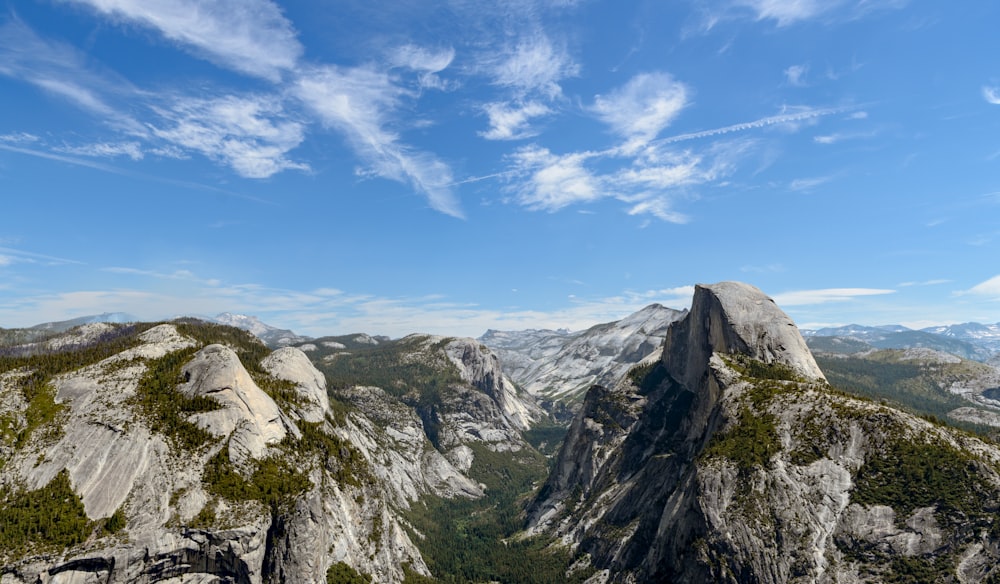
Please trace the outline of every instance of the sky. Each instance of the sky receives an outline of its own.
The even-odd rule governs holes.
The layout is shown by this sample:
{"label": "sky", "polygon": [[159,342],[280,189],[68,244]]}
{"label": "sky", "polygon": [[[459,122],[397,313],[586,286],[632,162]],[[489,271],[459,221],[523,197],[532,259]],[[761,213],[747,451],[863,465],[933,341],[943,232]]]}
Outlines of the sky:
{"label": "sky", "polygon": [[731,280],[749,282],[771,296],[802,327],[898,323],[915,328],[939,324],[1000,321],[1000,179],[1000,4],[991,0],[669,0],[614,2],[591,0],[430,1],[399,0],[7,0],[0,13],[0,328],[20,327],[104,312],[125,312],[143,320],[234,312],[312,336],[365,332],[397,337],[414,332],[477,337],[488,329],[567,328],[574,330],[618,319],[654,301],[677,309],[689,306],[694,284]]}

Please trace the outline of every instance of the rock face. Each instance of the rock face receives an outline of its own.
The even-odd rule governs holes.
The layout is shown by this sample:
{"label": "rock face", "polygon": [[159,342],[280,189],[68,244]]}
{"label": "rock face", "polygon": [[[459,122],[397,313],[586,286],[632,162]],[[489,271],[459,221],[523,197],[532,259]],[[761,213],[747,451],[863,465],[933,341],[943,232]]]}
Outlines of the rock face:
{"label": "rock face", "polygon": [[[21,439],[32,418],[28,369],[0,370],[0,464],[0,492],[37,492],[66,470],[73,493],[79,495],[92,532],[85,540],[54,548],[0,549],[2,584],[37,582],[324,582],[329,566],[341,561],[379,582],[402,582],[404,565],[419,574],[430,574],[402,514],[423,496],[480,498],[487,489],[468,474],[482,448],[509,457],[528,456],[541,469],[543,464],[520,434],[546,414],[503,375],[497,356],[475,340],[415,335],[399,341],[364,335],[310,345],[318,361],[370,357],[383,365],[371,373],[386,387],[362,384],[336,387],[334,404],[327,393],[327,378],[300,349],[288,347],[269,352],[256,339],[229,328],[195,321],[155,326],[88,324],[29,349],[79,355],[77,363],[47,374],[58,413]],[[99,526],[113,516],[125,519],[117,534],[104,533]],[[101,344],[110,337],[122,347],[113,349]]]}
{"label": "rock face", "polygon": [[291,431],[297,434],[299,430],[289,421],[283,421],[284,415],[272,398],[257,386],[232,349],[218,344],[205,346],[181,371],[188,382],[176,388],[180,394],[190,397],[209,397],[223,405],[220,409],[194,415],[193,420],[197,425],[220,437],[230,437],[230,456],[237,465],[244,466],[249,458],[259,459],[265,456],[269,446],[277,444]]}
{"label": "rock face", "polygon": [[[981,582],[996,572],[996,536],[984,535],[995,522],[999,451],[977,440],[881,405],[850,398],[831,390],[790,319],[760,291],[741,283],[697,286],[690,314],[669,329],[660,361],[630,375],[614,388],[593,387],[574,421],[550,477],[529,510],[529,533],[555,535],[599,569],[594,581],[633,582],[881,582],[920,569],[935,581]],[[938,483],[934,476],[952,477]]]}
{"label": "rock face", "polygon": [[498,352],[505,371],[515,383],[539,399],[571,405],[581,400],[588,389],[593,385],[613,386],[634,365],[648,358],[661,347],[667,327],[685,313],[654,304],[618,321],[597,325],[585,331],[570,333],[566,331],[527,331],[513,332],[489,331],[479,340]]}
{"label": "rock face", "polygon": [[[241,355],[266,352],[249,337],[237,345],[207,344],[194,338],[213,334],[188,324],[195,337],[182,333],[179,326],[167,324],[133,332],[127,327],[113,329],[124,349],[113,352],[85,345],[95,326],[71,331],[62,346],[81,361],[50,377],[56,414],[27,433],[39,405],[27,398],[24,369],[0,371],[0,420],[14,433],[0,435],[0,489],[35,491],[65,470],[94,532],[85,541],[54,548],[0,549],[0,578],[4,584],[35,582],[323,582],[329,565],[343,561],[380,582],[401,582],[403,564],[424,575],[428,570],[394,509],[404,508],[423,492],[434,492],[446,496],[480,496],[481,490],[439,454],[431,456],[417,416],[392,421],[399,429],[390,447],[378,425],[359,410],[338,418],[330,408],[323,377],[299,350],[288,348],[269,354],[252,376],[241,362]],[[165,403],[200,397],[209,400],[176,421],[173,430],[163,424],[166,414],[153,420],[141,404],[155,401],[142,380],[174,358],[181,374],[153,390],[175,393]],[[98,527],[115,513],[124,517],[124,527],[112,535]],[[281,493],[288,484],[300,485],[291,493],[272,498],[254,488],[265,484]],[[192,429],[202,428],[205,442],[190,442]],[[258,382],[289,390],[268,394]],[[408,465],[392,464],[392,456],[406,460]]]}
{"label": "rock face", "polygon": [[307,422],[321,422],[329,411],[330,405],[326,385],[326,379],[301,350],[289,347],[285,347],[274,351],[262,360],[261,366],[276,378],[293,383],[300,398],[293,405],[293,414]]}

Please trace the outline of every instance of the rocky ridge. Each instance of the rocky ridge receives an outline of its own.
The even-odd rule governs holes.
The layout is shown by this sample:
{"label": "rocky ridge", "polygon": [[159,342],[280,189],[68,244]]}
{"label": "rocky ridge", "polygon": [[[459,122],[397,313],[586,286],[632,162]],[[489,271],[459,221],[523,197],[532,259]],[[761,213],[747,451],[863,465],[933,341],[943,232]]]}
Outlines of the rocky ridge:
{"label": "rocky ridge", "polygon": [[853,398],[830,388],[790,319],[764,293],[741,283],[697,286],[690,313],[668,330],[661,361],[633,371],[615,388],[593,387],[572,426],[548,481],[529,509],[529,533],[554,535],[598,570],[593,582],[869,582],[906,581],[907,574],[919,574],[926,581],[982,582],[997,577],[997,496],[1000,492],[1000,453],[993,445],[879,404]]}
{"label": "rocky ridge", "polygon": [[532,330],[516,332],[489,331],[478,340],[497,352],[503,364],[504,370],[514,382],[531,394],[546,401],[570,404],[581,402],[585,393],[592,385],[613,385],[634,365],[646,359],[652,359],[661,346],[669,323],[683,316],[684,312],[652,304],[618,321],[601,324],[579,332]]}
{"label": "rocky ridge", "polygon": [[[81,363],[54,369],[44,381],[55,389],[48,406],[55,414],[32,427],[37,398],[24,380],[33,378],[29,357],[12,357],[0,378],[0,418],[3,422],[1,497],[10,503],[58,484],[64,474],[83,507],[84,539],[48,547],[43,540],[3,551],[2,582],[190,582],[323,582],[328,567],[341,561],[383,583],[403,580],[403,565],[420,575],[429,573],[400,512],[428,493],[442,498],[483,496],[483,486],[465,475],[475,458],[468,443],[487,442],[496,450],[526,447],[518,431],[541,412],[525,406],[490,352],[472,341],[453,340],[443,343],[463,406],[440,412],[439,451],[427,437],[427,419],[382,389],[359,384],[340,389],[339,395],[351,398],[352,408],[333,407],[327,395],[326,378],[300,350],[291,347],[269,352],[256,341],[214,324],[180,323],[114,328],[123,347],[103,352],[79,339],[88,331],[72,330],[64,351],[84,351]],[[98,526],[118,524],[113,533]],[[432,345],[441,341],[428,336],[424,341]]]}

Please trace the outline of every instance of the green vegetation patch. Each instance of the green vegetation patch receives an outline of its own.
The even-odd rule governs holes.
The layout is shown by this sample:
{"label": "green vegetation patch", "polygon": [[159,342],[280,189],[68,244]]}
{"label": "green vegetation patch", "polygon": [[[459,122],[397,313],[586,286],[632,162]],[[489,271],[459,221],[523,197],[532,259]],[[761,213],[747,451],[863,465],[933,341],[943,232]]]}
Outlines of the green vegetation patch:
{"label": "green vegetation patch", "polygon": [[558,452],[568,431],[568,426],[549,424],[539,424],[522,433],[525,440],[541,453],[547,456],[552,456]]}
{"label": "green vegetation patch", "polygon": [[660,361],[657,360],[650,363],[633,367],[629,371],[627,376],[634,385],[639,388],[639,393],[643,395],[647,395],[661,383],[665,380],[668,374],[666,369]]}
{"label": "green vegetation patch", "polygon": [[443,356],[422,349],[416,341],[402,339],[334,354],[331,358],[322,360],[317,366],[325,373],[330,389],[340,389],[358,385],[378,386],[395,397],[403,397],[409,392],[429,393],[452,384],[461,384],[462,380],[453,364]]}
{"label": "green vegetation patch", "polygon": [[803,380],[788,366],[778,363],[765,363],[739,355],[727,357],[727,364],[737,370],[748,384],[745,394],[738,406],[737,417],[726,430],[714,434],[703,454],[707,458],[722,457],[731,460],[743,475],[757,468],[767,468],[772,457],[779,453],[782,449],[776,425],[777,419],[768,409],[773,399],[782,394],[798,390]]}
{"label": "green vegetation patch", "polygon": [[39,490],[0,493],[0,549],[7,553],[15,553],[31,549],[40,551],[47,549],[61,550],[84,542],[94,530],[96,524],[87,518],[81,498],[73,492],[68,472],[63,469],[45,486]]}
{"label": "green vegetation patch", "polygon": [[369,584],[373,581],[371,575],[358,573],[354,568],[343,562],[339,562],[330,566],[326,574],[326,584]]}
{"label": "green vegetation patch", "polygon": [[323,430],[323,423],[310,423],[301,420],[298,425],[303,437],[297,441],[286,439],[288,443],[286,450],[292,456],[299,459],[308,454],[316,456],[339,484],[360,486],[364,483],[374,483],[375,479],[371,473],[367,463],[360,451],[348,442]]}
{"label": "green vegetation patch", "polygon": [[984,436],[995,434],[996,428],[950,419],[947,414],[958,407],[965,407],[973,405],[963,398],[941,388],[938,380],[961,378],[961,364],[938,364],[928,365],[917,362],[895,362],[901,351],[880,351],[868,357],[846,357],[836,358],[817,356],[816,361],[832,385],[853,395],[876,400],[884,400],[903,410],[919,415],[931,416],[952,426]]}
{"label": "green vegetation patch", "polygon": [[229,459],[228,449],[224,448],[206,463],[202,479],[207,491],[211,494],[233,501],[258,501],[272,509],[289,507],[294,501],[295,497],[311,488],[312,484],[306,475],[293,467],[284,456],[274,456],[255,461],[249,480],[240,474]]}
{"label": "green vegetation patch", "polygon": [[745,378],[750,378],[758,380],[790,381],[799,382],[805,381],[791,366],[778,362],[766,363],[760,360],[743,355],[736,354],[728,356],[726,360],[727,364],[736,370]]}
{"label": "green vegetation patch", "polygon": [[734,424],[723,432],[715,433],[704,452],[704,456],[708,458],[722,457],[732,461],[743,475],[757,468],[767,468],[772,457],[782,450],[775,424],[775,417],[769,413],[755,413],[746,407],[742,407]]}
{"label": "green vegetation patch", "polygon": [[407,512],[407,518],[425,538],[413,537],[435,578],[430,579],[409,571],[405,583],[442,582],[456,583],[496,581],[500,582],[543,583],[583,582],[590,574],[580,572],[567,579],[566,572],[573,559],[572,554],[564,548],[551,545],[552,541],[545,538],[513,539],[523,525],[523,505],[535,486],[546,478],[545,458],[535,451],[507,452],[493,452],[481,444],[471,444],[475,457],[469,475],[487,486],[486,496],[478,500],[426,497]]}
{"label": "green vegetation patch", "polygon": [[851,501],[864,505],[888,505],[896,511],[898,521],[902,521],[918,508],[937,506],[938,517],[950,523],[967,520],[984,512],[983,501],[989,501],[994,495],[980,477],[975,460],[968,454],[939,439],[914,439],[893,436],[885,444],[882,450],[869,456],[855,477],[856,486],[851,493]]}
{"label": "green vegetation patch", "polygon": [[190,361],[197,349],[187,348],[167,354],[163,357],[149,362],[146,372],[140,380],[135,394],[131,400],[152,430],[168,437],[174,447],[186,450],[198,450],[215,438],[212,434],[186,419],[194,413],[212,411],[221,408],[221,404],[214,399],[204,396],[186,397],[175,388],[186,381],[181,372],[183,365]]}

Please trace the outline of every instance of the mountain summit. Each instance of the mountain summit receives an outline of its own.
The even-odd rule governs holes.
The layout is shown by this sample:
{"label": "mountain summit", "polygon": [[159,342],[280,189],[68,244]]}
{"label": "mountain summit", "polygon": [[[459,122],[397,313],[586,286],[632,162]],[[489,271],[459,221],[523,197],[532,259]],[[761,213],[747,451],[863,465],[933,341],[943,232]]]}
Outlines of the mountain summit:
{"label": "mountain summit", "polygon": [[[601,582],[665,581],[682,583],[713,582],[738,583],[936,581],[980,582],[1000,574],[996,567],[1000,525],[995,516],[1000,485],[1000,451],[973,438],[879,404],[848,397],[830,388],[793,322],[760,290],[745,284],[727,282],[697,287],[689,315],[670,325],[660,361],[635,369],[615,388],[592,387],[571,427],[549,479],[529,509],[529,533],[558,537],[599,571]],[[918,574],[922,579],[906,580],[906,574]]]}

